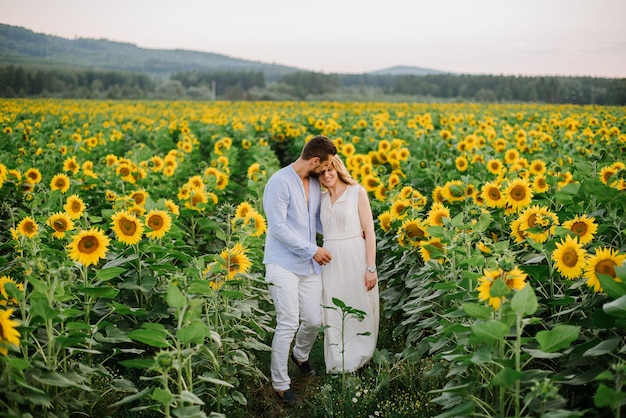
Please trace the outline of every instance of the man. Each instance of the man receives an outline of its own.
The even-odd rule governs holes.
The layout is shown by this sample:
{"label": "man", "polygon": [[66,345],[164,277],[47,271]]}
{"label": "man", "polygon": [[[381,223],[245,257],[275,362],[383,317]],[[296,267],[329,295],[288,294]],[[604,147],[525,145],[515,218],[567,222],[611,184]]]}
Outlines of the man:
{"label": "man", "polygon": [[[268,225],[265,244],[264,263],[266,267],[266,278],[276,310],[276,327],[272,343],[271,364],[272,385],[278,397],[287,405],[294,405],[298,400],[290,388],[291,381],[288,374],[288,358],[292,360],[304,375],[311,375],[315,373],[308,360],[322,317],[322,292],[321,267],[331,260],[331,253],[316,245],[316,234],[322,230],[319,215],[321,190],[317,177],[326,170],[337,150],[333,143],[327,137],[319,135],[314,137],[305,144],[299,157],[296,161],[272,175],[265,187],[263,203]],[[291,356],[289,352],[295,335],[295,343]]]}

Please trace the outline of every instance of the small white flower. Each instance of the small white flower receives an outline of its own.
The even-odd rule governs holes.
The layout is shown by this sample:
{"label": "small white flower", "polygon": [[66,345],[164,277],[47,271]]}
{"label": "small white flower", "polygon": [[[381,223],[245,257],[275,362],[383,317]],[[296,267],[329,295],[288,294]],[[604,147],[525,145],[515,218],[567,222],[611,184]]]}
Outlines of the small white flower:
{"label": "small white flower", "polygon": [[352,399],[353,404],[354,403],[357,403],[357,398],[356,397]]}
{"label": "small white flower", "polygon": [[356,392],[355,396],[356,394],[356,397],[360,397],[361,396],[361,392]]}

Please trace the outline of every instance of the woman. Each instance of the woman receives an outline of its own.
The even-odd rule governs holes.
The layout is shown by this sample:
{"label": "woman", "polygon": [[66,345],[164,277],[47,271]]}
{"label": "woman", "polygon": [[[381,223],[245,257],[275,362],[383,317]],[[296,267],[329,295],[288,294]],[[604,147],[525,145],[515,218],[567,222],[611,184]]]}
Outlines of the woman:
{"label": "woman", "polygon": [[[354,372],[371,359],[376,345],[379,323],[379,299],[376,266],[376,239],[372,213],[367,193],[349,174],[340,157],[335,154],[329,166],[319,177],[320,183],[326,190],[322,195],[320,219],[322,223],[324,240],[324,246],[334,257],[322,270],[324,315],[323,322],[326,327],[324,334],[324,352],[327,373]],[[333,297],[340,300],[347,306],[365,313],[362,322],[352,315],[342,319],[342,310],[333,303]]]}

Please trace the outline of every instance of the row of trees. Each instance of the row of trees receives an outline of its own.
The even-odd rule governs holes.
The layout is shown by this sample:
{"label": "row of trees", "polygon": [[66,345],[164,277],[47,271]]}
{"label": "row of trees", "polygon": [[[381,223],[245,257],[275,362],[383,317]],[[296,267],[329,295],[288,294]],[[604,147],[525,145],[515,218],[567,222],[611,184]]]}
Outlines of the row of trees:
{"label": "row of trees", "polygon": [[157,83],[150,77],[144,74],[114,71],[84,70],[49,68],[35,68],[9,65],[4,67],[0,67],[0,97],[60,97],[83,98],[109,98],[113,99],[132,98],[138,99],[146,97],[148,92],[155,90]]}
{"label": "row of trees", "polygon": [[175,74],[166,79],[155,79],[145,74],[113,71],[24,67],[9,65],[0,68],[0,97],[60,97],[126,99],[141,99],[258,100],[367,100],[373,97],[400,98],[411,100],[456,100],[486,102],[525,102],[615,105],[626,105],[626,79],[612,79],[588,77],[543,77],[441,74],[433,75],[379,75],[357,74],[327,74],[311,72],[297,72],[284,75],[278,81],[268,82],[263,72],[245,71],[231,71],[183,72]]}

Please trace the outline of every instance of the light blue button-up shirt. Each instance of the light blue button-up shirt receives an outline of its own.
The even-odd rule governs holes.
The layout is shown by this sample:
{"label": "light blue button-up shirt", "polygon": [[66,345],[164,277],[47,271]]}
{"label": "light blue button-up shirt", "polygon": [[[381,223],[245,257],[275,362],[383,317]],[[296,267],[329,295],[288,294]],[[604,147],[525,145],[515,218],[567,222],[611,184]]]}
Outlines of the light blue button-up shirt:
{"label": "light blue button-up shirt", "polygon": [[308,275],[321,272],[320,265],[312,259],[318,248],[316,241],[316,233],[321,230],[321,224],[319,218],[321,192],[318,180],[314,178],[309,177],[309,198],[306,202],[302,180],[290,164],[276,172],[270,179],[264,189],[263,204],[268,226],[266,237],[263,264],[275,263],[289,271],[299,275]]}

